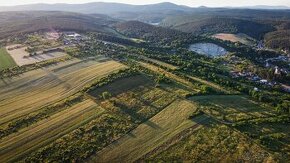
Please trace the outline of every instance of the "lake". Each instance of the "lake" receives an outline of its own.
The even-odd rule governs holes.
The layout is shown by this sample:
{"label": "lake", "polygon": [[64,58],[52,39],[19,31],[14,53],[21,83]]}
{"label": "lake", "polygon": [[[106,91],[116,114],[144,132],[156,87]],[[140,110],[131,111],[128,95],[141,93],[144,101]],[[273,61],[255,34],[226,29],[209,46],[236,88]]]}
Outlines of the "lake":
{"label": "lake", "polygon": [[212,43],[198,43],[190,45],[189,50],[192,51],[196,52],[196,53],[209,56],[214,57],[226,55],[228,53],[227,50],[222,47]]}

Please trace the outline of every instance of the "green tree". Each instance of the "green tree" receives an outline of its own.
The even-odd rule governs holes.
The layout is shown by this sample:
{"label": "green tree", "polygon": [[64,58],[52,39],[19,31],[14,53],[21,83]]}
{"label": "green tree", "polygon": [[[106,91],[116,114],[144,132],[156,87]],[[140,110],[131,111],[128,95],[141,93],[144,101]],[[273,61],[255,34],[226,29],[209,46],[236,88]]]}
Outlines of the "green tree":
{"label": "green tree", "polygon": [[106,91],[107,92],[103,92],[102,94],[102,98],[105,100],[108,99],[112,96],[111,93],[110,93]]}

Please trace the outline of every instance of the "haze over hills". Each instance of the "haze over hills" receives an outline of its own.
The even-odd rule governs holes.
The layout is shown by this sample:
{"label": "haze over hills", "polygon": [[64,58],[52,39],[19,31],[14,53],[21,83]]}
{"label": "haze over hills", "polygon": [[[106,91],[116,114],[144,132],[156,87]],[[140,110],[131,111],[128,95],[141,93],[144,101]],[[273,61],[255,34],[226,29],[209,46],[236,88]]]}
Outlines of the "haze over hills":
{"label": "haze over hills", "polygon": [[54,4],[40,4],[22,5],[10,7],[0,7],[0,11],[28,11],[35,10],[56,11],[67,11],[85,13],[89,14],[92,13],[110,14],[114,13],[123,12],[140,12],[161,11],[167,11],[171,10],[180,11],[190,11],[192,8],[186,6],[182,6],[167,2],[149,5],[134,5],[118,3],[92,2],[94,3],[76,4],[66,4],[62,3]]}
{"label": "haze over hills", "polygon": [[[13,6],[0,6],[0,11],[33,11],[37,10],[52,11],[67,11],[85,13],[92,13],[111,14],[121,12],[148,12],[153,11],[157,12],[166,11],[179,11],[188,12],[193,11],[199,9],[209,9],[207,6],[203,6],[196,8],[191,7],[182,5],[178,5],[173,3],[167,2],[145,5],[136,5],[117,3],[95,2],[90,3],[78,4],[64,4],[66,3],[48,4],[43,3],[35,4],[21,5]],[[290,7],[286,6],[274,6],[258,5],[256,6],[248,6],[234,7],[228,6],[223,8],[234,8],[255,9],[290,9]]]}

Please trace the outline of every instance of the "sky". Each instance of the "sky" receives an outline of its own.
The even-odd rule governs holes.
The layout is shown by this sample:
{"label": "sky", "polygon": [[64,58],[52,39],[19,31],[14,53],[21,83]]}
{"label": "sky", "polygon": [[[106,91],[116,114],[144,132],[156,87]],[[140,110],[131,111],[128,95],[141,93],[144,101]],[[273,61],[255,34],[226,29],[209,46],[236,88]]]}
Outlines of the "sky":
{"label": "sky", "polygon": [[[285,6],[289,6],[290,8],[290,0],[145,0],[147,1],[143,0],[142,1],[138,0],[101,0],[103,2],[114,2],[132,4],[137,4],[139,5],[144,4],[148,4],[164,2],[170,2],[182,5],[185,5],[194,7],[201,6],[216,7],[231,6],[235,7],[240,6],[244,6],[265,5],[278,6],[280,5]],[[64,3],[77,4],[91,2],[99,2],[100,0],[0,0],[0,6],[9,6],[26,4],[39,3]]]}

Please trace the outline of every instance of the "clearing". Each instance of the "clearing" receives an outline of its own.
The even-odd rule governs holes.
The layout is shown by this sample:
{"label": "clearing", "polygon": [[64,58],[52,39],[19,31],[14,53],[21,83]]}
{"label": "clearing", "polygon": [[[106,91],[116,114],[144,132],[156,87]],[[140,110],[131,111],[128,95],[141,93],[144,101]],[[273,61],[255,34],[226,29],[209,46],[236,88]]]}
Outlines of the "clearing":
{"label": "clearing", "polygon": [[19,44],[17,44],[15,45],[7,46],[6,49],[7,51],[11,56],[17,64],[19,66],[21,66],[35,63],[52,59],[63,57],[67,55],[66,53],[62,52],[51,52],[42,54],[38,54],[33,56],[30,56],[28,52],[25,50],[28,48]]}

